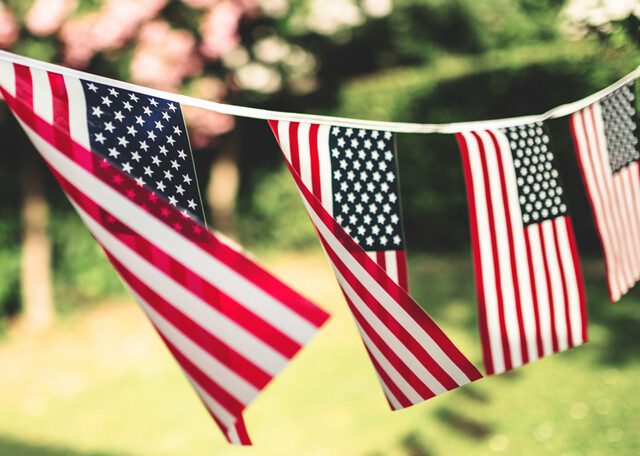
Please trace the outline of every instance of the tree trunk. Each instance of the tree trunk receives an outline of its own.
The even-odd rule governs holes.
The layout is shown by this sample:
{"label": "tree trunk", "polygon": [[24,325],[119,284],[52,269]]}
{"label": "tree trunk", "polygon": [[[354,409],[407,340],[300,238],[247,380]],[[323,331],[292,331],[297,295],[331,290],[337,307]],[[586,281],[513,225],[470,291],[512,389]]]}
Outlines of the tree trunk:
{"label": "tree trunk", "polygon": [[228,137],[221,149],[220,153],[211,166],[209,182],[206,192],[207,200],[212,216],[212,225],[215,229],[233,237],[235,229],[235,211],[236,201],[240,180],[240,174],[238,162],[238,138],[235,133],[231,133]]}
{"label": "tree trunk", "polygon": [[23,309],[23,321],[27,329],[37,331],[49,327],[53,321],[54,315],[54,307],[51,276],[51,244],[47,233],[48,215],[48,208],[42,185],[42,177],[35,153],[25,154],[21,179],[23,186],[23,237],[21,267],[21,285]]}

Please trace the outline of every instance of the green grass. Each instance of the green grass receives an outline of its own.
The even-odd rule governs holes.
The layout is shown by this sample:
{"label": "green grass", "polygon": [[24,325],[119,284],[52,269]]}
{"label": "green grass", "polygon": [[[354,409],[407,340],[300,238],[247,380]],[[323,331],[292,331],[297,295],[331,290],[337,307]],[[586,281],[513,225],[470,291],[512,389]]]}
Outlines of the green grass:
{"label": "green grass", "polygon": [[[583,347],[540,361],[506,375],[487,378],[403,411],[390,412],[327,264],[318,254],[271,259],[268,263],[274,271],[333,313],[333,318],[305,350],[245,413],[254,448],[231,448],[204,411],[179,370],[133,302],[110,302],[68,317],[50,332],[34,338],[12,331],[0,345],[0,454],[57,456],[114,455],[414,455],[512,454],[517,455],[639,455],[640,407],[637,380],[640,376],[640,294],[637,289],[615,306],[607,303],[599,262],[587,262],[591,342]],[[470,358],[480,365],[480,348],[477,334],[474,289],[470,262],[467,258],[417,257],[411,259],[414,295]]]}

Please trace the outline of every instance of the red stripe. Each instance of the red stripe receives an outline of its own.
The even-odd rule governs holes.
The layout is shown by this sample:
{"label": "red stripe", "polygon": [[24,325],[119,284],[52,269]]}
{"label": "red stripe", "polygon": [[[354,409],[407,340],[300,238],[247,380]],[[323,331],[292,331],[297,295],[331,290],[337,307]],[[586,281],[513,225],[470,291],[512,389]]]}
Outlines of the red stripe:
{"label": "red stripe", "polygon": [[55,73],[48,73],[48,77],[50,84],[52,96],[53,110],[53,123],[68,134],[70,130],[69,121],[68,96],[66,87],[63,76]]}
{"label": "red stripe", "polygon": [[290,122],[289,127],[289,141],[291,157],[291,164],[298,174],[300,171],[300,161],[299,152],[298,135],[299,123],[294,122]]}
{"label": "red stripe", "polygon": [[491,351],[491,346],[488,331],[488,327],[484,289],[483,277],[479,241],[479,227],[477,222],[476,209],[473,180],[469,158],[469,152],[465,137],[461,134],[456,134],[461,153],[464,174],[466,185],[468,204],[469,222],[471,234],[471,240],[473,255],[475,278],[477,294],[478,320],[483,356],[483,362],[486,374],[491,375],[495,373]]}
{"label": "red stripe", "polygon": [[319,124],[311,124],[310,127],[309,134],[311,175],[312,183],[312,192],[318,199],[322,200],[321,188],[318,144],[318,136]]}
{"label": "red stripe", "polygon": [[410,290],[409,289],[408,276],[408,270],[406,254],[404,250],[400,250],[395,252],[395,256],[397,261],[398,281],[399,286],[406,291]]}
{"label": "red stripe", "polygon": [[492,253],[493,257],[495,287],[497,299],[499,320],[501,335],[503,353],[505,364],[505,369],[510,371],[513,367],[511,357],[508,333],[507,334],[504,310],[504,300],[502,292],[500,265],[500,257],[497,248],[497,238],[495,230],[495,220],[493,204],[491,196],[490,182],[488,172],[485,153],[487,153],[483,143],[477,133],[472,132],[478,144],[484,183],[485,196],[488,212],[488,223],[490,231]]}
{"label": "red stripe", "polygon": [[[14,113],[44,140],[109,186],[135,203],[169,227],[175,229],[172,223],[179,223],[182,227],[181,233],[188,239],[197,243],[195,245],[219,260],[235,272],[258,286],[288,308],[317,327],[321,326],[328,318],[328,314],[295,292],[242,254],[221,241],[203,226],[191,219],[185,219],[179,211],[167,202],[155,195],[144,187],[139,187],[131,177],[112,166],[105,166],[105,161],[76,142],[65,133],[33,114],[32,110],[0,88],[6,101]],[[114,178],[120,179],[120,185],[114,185]],[[128,190],[134,193],[133,198],[126,194]],[[200,234],[192,235],[197,228]]]}
{"label": "red stripe", "polygon": [[20,102],[24,104],[32,110],[33,110],[33,86],[31,73],[29,67],[18,64],[13,64],[15,71],[16,97]]}
{"label": "red stripe", "polygon": [[605,235],[602,227],[603,222],[597,215],[595,207],[595,198],[601,199],[597,184],[590,186],[587,179],[586,174],[584,160],[589,160],[589,151],[582,151],[577,136],[577,128],[576,124],[578,116],[584,116],[584,110],[578,113],[571,115],[569,122],[570,126],[571,134],[583,183],[586,189],[593,219],[598,233],[604,260],[605,275],[607,279],[608,296],[611,303],[615,302],[613,295],[612,287],[613,271],[611,270],[610,259],[605,248],[605,243],[607,242],[613,245],[612,240],[605,240]]}
{"label": "red stripe", "polygon": [[[528,363],[530,358],[527,347],[522,310],[522,305],[518,272],[516,262],[516,257],[517,253],[514,246],[513,229],[511,219],[508,191],[506,185],[505,176],[506,170],[503,164],[502,159],[501,148],[493,132],[487,131],[493,143],[496,153],[503,204],[509,247],[509,257],[514,288],[515,300],[515,307],[517,315],[521,354],[523,364]],[[508,150],[509,156],[512,150]],[[509,189],[513,192],[517,189]],[[521,214],[516,215],[521,216]]]}
{"label": "red stripe", "polygon": [[250,445],[252,444],[248,434],[244,420],[243,420],[241,416],[236,423],[235,426],[236,433],[237,433],[241,444],[244,445]]}
{"label": "red stripe", "polygon": [[571,249],[575,275],[575,280],[578,286],[578,290],[580,303],[581,313],[582,337],[583,342],[588,341],[588,317],[586,301],[586,294],[582,268],[579,260],[579,256],[574,233],[572,222],[569,217],[563,217]]}
{"label": "red stripe", "polygon": [[[560,272],[562,291],[565,313],[565,323],[567,332],[568,346],[573,347],[573,342],[571,326],[571,318],[569,304],[568,289],[567,291],[568,283],[562,259],[563,257],[559,245],[557,229],[556,224],[559,219],[554,219],[551,224],[553,231],[554,242],[556,255]],[[565,217],[560,217],[560,219],[564,218]],[[562,223],[562,220],[559,221]]]}
{"label": "red stripe", "polygon": [[558,345],[557,336],[555,328],[555,315],[553,301],[553,295],[548,261],[547,257],[546,244],[544,241],[544,234],[540,224],[530,225],[536,229],[537,229],[541,245],[540,248],[543,259],[543,263],[548,293],[548,304],[550,315],[550,327],[552,339],[552,352],[558,352]]}
{"label": "red stripe", "polygon": [[268,123],[275,137],[277,142],[280,143],[280,141],[278,131],[278,127],[279,121],[269,120]]}
{"label": "red stripe", "polygon": [[[156,246],[132,231],[123,229],[112,229],[122,223],[116,216],[103,209],[58,173],[50,167],[65,192],[97,223],[112,234],[116,238],[156,267],[200,298],[208,305],[248,330],[252,334],[274,349],[290,359],[300,350],[301,346],[286,335],[250,311],[232,298],[210,284],[196,273],[167,254]],[[112,227],[107,226],[104,220],[113,220]]]}
{"label": "red stripe", "polygon": [[537,295],[538,286],[536,282],[532,257],[532,249],[528,229],[524,228],[524,235],[526,247],[528,272],[529,274],[530,282],[532,285],[532,295],[535,325],[535,333],[538,356],[540,357],[544,356],[544,349],[542,341],[539,310],[538,293]]}

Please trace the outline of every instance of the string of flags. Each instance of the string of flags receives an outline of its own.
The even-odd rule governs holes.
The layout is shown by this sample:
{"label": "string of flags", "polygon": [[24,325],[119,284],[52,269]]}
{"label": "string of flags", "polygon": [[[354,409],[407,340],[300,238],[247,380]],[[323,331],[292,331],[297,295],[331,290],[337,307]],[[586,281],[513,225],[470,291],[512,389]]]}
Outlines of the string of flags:
{"label": "string of flags", "polygon": [[481,122],[439,125],[378,122],[284,113],[214,103],[140,87],[0,52],[0,94],[58,181],[70,201],[186,375],[209,414],[232,444],[251,445],[241,413],[329,319],[329,314],[272,275],[221,234],[208,227],[181,106],[188,105],[268,121],[351,312],[390,408],[400,410],[483,377],[480,372],[410,295],[395,141],[396,133],[454,133],[460,148],[467,191],[484,372],[495,375],[587,342],[586,292],[567,199],[545,120],[565,116],[603,250],[610,299],[617,302],[640,278],[640,147],[634,84],[640,68],[611,86],[580,101],[555,108],[543,115]]}

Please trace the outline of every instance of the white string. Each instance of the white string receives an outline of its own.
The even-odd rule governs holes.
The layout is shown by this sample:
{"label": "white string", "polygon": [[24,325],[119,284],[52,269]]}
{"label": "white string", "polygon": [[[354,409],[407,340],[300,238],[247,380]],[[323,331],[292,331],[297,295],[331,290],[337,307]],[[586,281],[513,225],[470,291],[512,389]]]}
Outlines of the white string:
{"label": "white string", "polygon": [[21,56],[0,50],[0,60],[24,65],[43,70],[80,78],[89,81],[109,85],[126,90],[139,92],[149,96],[163,98],[181,104],[235,116],[255,119],[311,123],[390,131],[398,133],[418,133],[423,134],[434,133],[449,134],[494,128],[503,128],[543,121],[570,115],[596,102],[617,89],[640,77],[640,66],[612,85],[578,101],[556,107],[542,114],[501,119],[441,124],[430,124],[389,122],[283,112],[220,103],[144,87],[103,77]]}

